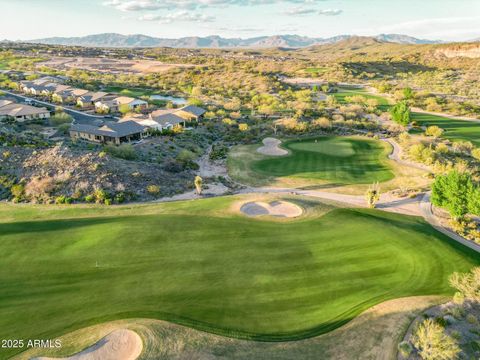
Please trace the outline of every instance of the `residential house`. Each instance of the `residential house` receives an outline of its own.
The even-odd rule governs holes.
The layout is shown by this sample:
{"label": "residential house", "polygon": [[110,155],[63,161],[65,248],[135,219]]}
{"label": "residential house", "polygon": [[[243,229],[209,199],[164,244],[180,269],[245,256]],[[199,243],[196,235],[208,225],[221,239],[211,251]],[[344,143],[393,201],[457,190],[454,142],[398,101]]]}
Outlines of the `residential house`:
{"label": "residential house", "polygon": [[204,113],[207,111],[199,107],[192,105],[188,105],[178,109],[176,109],[174,113],[179,116],[183,118],[187,121],[197,121],[197,122],[204,118],[203,117]]}
{"label": "residential house", "polygon": [[57,93],[61,92],[70,88],[70,86],[66,85],[59,84],[55,83],[48,83],[44,85],[43,84],[44,88],[41,92],[41,95],[49,97],[50,96],[56,95]]}
{"label": "residential house", "polygon": [[76,103],[79,97],[88,93],[90,91],[86,90],[77,88],[73,88],[69,87],[69,88],[59,91],[57,91],[52,95],[52,99],[53,99],[60,103]]}
{"label": "residential house", "polygon": [[50,117],[50,111],[43,107],[41,108],[23,104],[13,103],[13,102],[0,107],[0,120],[9,119],[14,119],[20,122],[37,119],[45,119]]}
{"label": "residential house", "polygon": [[135,121],[144,126],[160,131],[169,130],[179,125],[185,126],[185,119],[178,116],[170,110],[157,110],[149,114],[148,118],[131,118],[131,120]]}
{"label": "residential house", "polygon": [[124,121],[122,122],[106,124],[100,127],[92,126],[94,125],[74,124],[72,125],[70,131],[70,135],[72,139],[80,139],[92,142],[106,144],[114,144],[118,145],[122,143],[126,143],[139,140],[146,136],[146,127],[141,125],[134,121]]}
{"label": "residential house", "polygon": [[15,102],[10,100],[4,99],[0,99],[0,108],[7,105],[14,103]]}
{"label": "residential house", "polygon": [[129,110],[133,111],[147,108],[148,104],[147,102],[142,100],[124,96],[119,97],[109,98],[103,98],[95,103],[95,108],[100,110],[104,112],[118,112],[121,106],[128,106]]}
{"label": "residential house", "polygon": [[101,99],[111,95],[111,94],[104,92],[90,92],[90,91],[78,97],[77,101],[77,105],[83,108],[89,107],[93,107],[97,101],[98,102]]}

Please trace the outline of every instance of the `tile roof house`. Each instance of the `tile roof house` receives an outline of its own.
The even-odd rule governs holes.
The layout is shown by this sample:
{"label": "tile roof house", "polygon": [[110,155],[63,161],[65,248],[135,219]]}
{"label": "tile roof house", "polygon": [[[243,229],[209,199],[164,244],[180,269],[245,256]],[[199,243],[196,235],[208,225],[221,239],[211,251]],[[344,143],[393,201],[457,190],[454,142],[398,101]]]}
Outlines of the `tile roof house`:
{"label": "tile roof house", "polygon": [[7,119],[14,119],[21,122],[29,120],[50,118],[50,111],[43,107],[41,108],[23,104],[13,103],[11,103],[0,107],[0,120]]}
{"label": "tile roof house", "polygon": [[139,140],[146,136],[146,127],[141,125],[134,121],[124,121],[122,122],[106,124],[100,127],[92,126],[94,125],[73,124],[70,129],[70,135],[72,139],[81,139],[92,142],[101,143],[109,143],[118,145],[124,143]]}

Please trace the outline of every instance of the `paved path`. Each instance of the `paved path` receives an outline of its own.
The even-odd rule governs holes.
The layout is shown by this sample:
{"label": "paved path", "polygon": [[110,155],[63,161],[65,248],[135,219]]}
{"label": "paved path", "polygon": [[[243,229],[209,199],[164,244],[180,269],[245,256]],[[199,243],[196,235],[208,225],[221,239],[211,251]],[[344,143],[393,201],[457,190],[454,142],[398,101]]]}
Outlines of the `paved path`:
{"label": "paved path", "polygon": [[390,138],[380,139],[388,143],[392,146],[393,150],[391,154],[389,156],[390,159],[402,165],[414,168],[425,171],[430,171],[429,167],[425,165],[417,163],[412,162],[407,160],[403,160],[401,156],[402,152],[402,150],[399,144],[394,140]]}

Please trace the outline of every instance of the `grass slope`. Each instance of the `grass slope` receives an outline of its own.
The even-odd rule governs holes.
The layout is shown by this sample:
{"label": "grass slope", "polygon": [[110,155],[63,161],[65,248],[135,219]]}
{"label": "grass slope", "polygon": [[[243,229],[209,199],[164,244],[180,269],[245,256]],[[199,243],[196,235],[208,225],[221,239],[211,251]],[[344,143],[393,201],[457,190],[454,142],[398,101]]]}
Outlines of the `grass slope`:
{"label": "grass slope", "polygon": [[412,115],[412,119],[422,126],[430,126],[435,125],[445,130],[443,137],[453,141],[469,141],[478,146],[480,146],[480,123],[472,121],[462,120],[458,120],[435,115],[419,113],[414,112]]}
{"label": "grass slope", "polygon": [[291,152],[286,157],[270,157],[252,163],[252,169],[265,176],[284,177],[293,177],[311,179],[327,180],[335,183],[346,184],[365,184],[377,181],[384,182],[392,179],[394,175],[386,160],[387,149],[384,144],[379,141],[352,137],[318,137],[320,138],[286,142],[282,145]]}
{"label": "grass slope", "polygon": [[[272,341],[300,339],[327,332],[344,324],[369,307],[385,300],[414,295],[450,294],[447,277],[454,271],[465,271],[480,263],[479,255],[449,240],[420,219],[376,211],[335,208],[322,217],[313,215],[297,221],[283,222],[251,219],[229,212],[233,198],[217,198],[206,200],[141,206],[125,206],[109,209],[90,207],[30,207],[0,206],[0,338],[49,338],[93,324],[115,319],[141,317],[162,319],[229,336]],[[1,357],[18,353],[19,349],[0,349]]]}

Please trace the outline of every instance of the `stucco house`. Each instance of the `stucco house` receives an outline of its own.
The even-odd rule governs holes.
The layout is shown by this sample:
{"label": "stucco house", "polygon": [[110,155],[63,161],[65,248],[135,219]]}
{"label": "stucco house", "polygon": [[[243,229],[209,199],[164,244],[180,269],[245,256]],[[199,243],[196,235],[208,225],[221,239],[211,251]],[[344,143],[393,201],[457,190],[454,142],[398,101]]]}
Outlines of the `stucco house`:
{"label": "stucco house", "polygon": [[134,121],[124,121],[122,122],[106,124],[100,127],[91,125],[77,124],[73,124],[70,129],[70,135],[72,139],[80,139],[92,142],[106,144],[115,144],[117,145],[139,140],[147,136],[146,127]]}
{"label": "stucco house", "polygon": [[43,107],[40,108],[24,104],[20,104],[11,102],[11,103],[5,105],[0,107],[0,120],[11,119],[21,122],[29,120],[41,119],[45,119],[50,117],[50,111]]}

